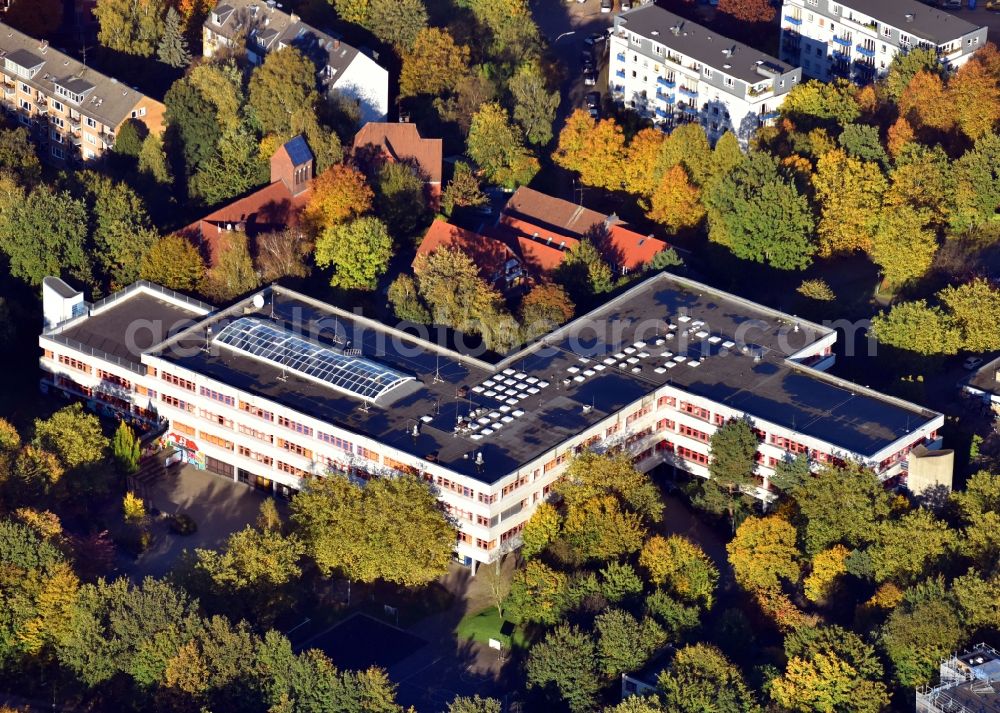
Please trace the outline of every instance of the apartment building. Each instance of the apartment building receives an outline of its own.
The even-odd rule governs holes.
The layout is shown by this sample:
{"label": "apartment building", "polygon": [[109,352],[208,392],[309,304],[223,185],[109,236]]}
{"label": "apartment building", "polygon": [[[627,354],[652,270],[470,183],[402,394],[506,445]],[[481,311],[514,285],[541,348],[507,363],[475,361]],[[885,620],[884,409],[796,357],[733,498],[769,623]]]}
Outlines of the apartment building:
{"label": "apartment building", "polygon": [[532,344],[499,358],[488,358],[434,332],[395,328],[278,286],[265,288],[220,310],[148,283],[138,283],[93,305],[56,277],[43,284],[44,330],[40,337],[41,390],[84,401],[94,410],[119,414],[161,434],[162,442],[199,468],[283,495],[295,493],[304,477],[339,471],[359,479],[405,472],[421,476],[436,486],[442,503],[460,524],[456,554],[465,563],[488,562],[503,548],[517,546],[523,526],[577,452],[623,450],[644,472],[664,464],[707,478],[711,434],[730,418],[750,418],[759,436],[757,498],[772,498],[770,477],[781,460],[805,453],[815,462],[859,461],[873,468],[884,482],[905,482],[907,454],[919,445],[938,449],[942,415],[823,373],[833,363],[836,332],[679,277],[661,272]]}
{"label": "apartment building", "polygon": [[941,62],[951,69],[964,65],[974,51],[986,44],[987,28],[915,0],[784,0],[781,18],[781,38],[780,53],[783,59],[800,66],[807,76],[829,81],[839,77],[861,84],[869,83],[885,75],[894,56],[918,47],[936,50]]}
{"label": "apartment building", "polygon": [[759,127],[775,119],[786,94],[801,80],[801,70],[793,63],[786,63],[683,18],[654,4],[650,4],[616,15],[610,41],[609,92],[612,98],[668,130],[681,123],[699,122],[713,141],[727,131],[733,131],[744,144]]}
{"label": "apartment building", "polygon": [[316,64],[319,84],[324,92],[336,92],[356,102],[360,111],[362,124],[372,121],[384,121],[388,112],[388,71],[377,63],[373,57],[333,36],[304,23],[298,15],[284,12],[281,5],[273,0],[223,0],[208,15],[203,26],[203,55],[210,58],[220,51],[244,51],[253,64],[261,64],[268,53],[289,46],[295,47]]}
{"label": "apartment building", "polygon": [[126,120],[135,119],[146,125],[150,132],[160,133],[163,129],[164,105],[115,79],[100,73],[48,45],[47,41],[35,39],[0,22],[0,71],[3,77],[3,108],[13,119],[29,129],[42,157],[57,161],[92,160],[113,147],[117,131]]}

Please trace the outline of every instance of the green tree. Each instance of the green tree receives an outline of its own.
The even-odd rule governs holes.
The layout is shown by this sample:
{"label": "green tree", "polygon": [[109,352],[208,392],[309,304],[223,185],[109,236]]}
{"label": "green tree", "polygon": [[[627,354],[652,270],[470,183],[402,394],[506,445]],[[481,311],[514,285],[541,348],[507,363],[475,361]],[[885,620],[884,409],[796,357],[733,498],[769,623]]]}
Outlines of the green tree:
{"label": "green tree", "polygon": [[475,207],[484,205],[489,201],[482,190],[478,179],[469,164],[463,161],[456,161],[451,179],[448,183],[442,195],[441,206],[442,211],[446,216],[450,216],[456,208]]}
{"label": "green tree", "polygon": [[704,197],[709,221],[709,238],[725,245],[738,257],[768,264],[779,269],[802,269],[811,262],[816,247],[812,244],[813,218],[806,199],[789,179],[780,173],[776,159],[760,151],[752,152],[723,178],[710,186]]}
{"label": "green tree", "polygon": [[452,553],[456,534],[427,484],[409,476],[373,479],[363,490],[341,474],[330,474],[311,482],[292,502],[292,522],[303,541],[308,555],[326,576],[336,569],[350,580],[372,582],[379,579],[408,586],[424,585],[446,572]]}
{"label": "green tree", "polygon": [[522,540],[521,555],[529,560],[544,551],[547,546],[559,536],[561,525],[561,517],[555,506],[550,503],[543,501],[536,508],[522,531]]}
{"label": "green tree", "polygon": [[781,108],[782,113],[800,122],[804,122],[806,126],[834,122],[846,127],[860,117],[860,109],[854,97],[855,88],[848,80],[838,79],[832,82],[825,82],[811,79],[796,86],[787,94]]}
{"label": "green tree", "polygon": [[906,689],[928,683],[937,672],[940,661],[953,653],[958,647],[964,636],[962,623],[959,619],[953,602],[944,590],[943,584],[931,582],[908,592],[902,604],[893,611],[882,629],[880,637],[882,646],[892,664],[896,681]]}
{"label": "green tree", "polygon": [[83,179],[88,203],[91,207],[92,235],[96,260],[113,287],[121,288],[135,281],[139,276],[143,258],[160,237],[154,231],[143,200],[124,182],[116,183],[96,173],[87,172]]}
{"label": "green tree", "polygon": [[968,479],[964,491],[954,491],[951,495],[951,499],[955,505],[961,518],[967,522],[972,520],[974,516],[992,512],[1000,513],[1000,475],[996,475],[984,470],[978,472]]}
{"label": "green tree", "polygon": [[163,680],[168,663],[182,645],[192,638],[202,625],[195,605],[184,592],[161,580],[147,578],[137,585],[130,584],[127,579],[121,578],[109,583],[103,580],[81,587],[78,601],[67,623],[67,631],[58,643],[57,651],[59,662],[89,688],[123,674],[129,676],[140,688],[147,688]]}
{"label": "green tree", "polygon": [[872,162],[884,168],[889,165],[889,157],[883,146],[878,127],[867,124],[859,124],[853,123],[846,126],[838,138],[838,142],[850,156],[864,162]]}
{"label": "green tree", "polygon": [[981,629],[995,629],[1000,626],[1000,571],[995,572],[991,577],[985,578],[973,568],[952,582],[952,593],[961,614],[962,621],[971,632]]}
{"label": "green tree", "polygon": [[700,612],[697,606],[686,605],[663,590],[655,589],[647,595],[644,603],[645,613],[660,623],[672,641],[678,641],[688,632],[697,628],[700,624],[699,617]]}
{"label": "green tree", "polygon": [[738,515],[747,508],[751,497],[750,493],[755,486],[756,456],[759,440],[749,419],[730,419],[713,433],[710,439],[709,479],[696,481],[693,500],[700,507],[716,513],[727,512],[734,526]]}
{"label": "green tree", "polygon": [[701,548],[683,537],[674,535],[665,538],[655,534],[644,543],[639,558],[639,563],[648,573],[650,582],[687,603],[694,603],[706,609],[711,608],[719,576],[718,570]]}
{"label": "green tree", "polygon": [[522,66],[509,82],[508,87],[513,99],[513,118],[520,124],[529,142],[538,146],[544,146],[552,140],[552,128],[560,100],[559,91],[549,91],[541,69],[537,63],[529,63]]}
{"label": "green tree", "polygon": [[426,324],[431,322],[430,314],[420,298],[416,283],[410,275],[400,274],[389,286],[387,296],[397,318],[419,324]]}
{"label": "green tree", "polygon": [[82,404],[76,403],[58,410],[47,419],[35,419],[33,445],[56,455],[63,466],[68,470],[72,470],[96,464],[104,459],[109,444],[97,417],[84,411]]}
{"label": "green tree", "polygon": [[782,580],[795,584],[800,576],[799,552],[796,544],[797,534],[794,527],[785,519],[776,515],[762,518],[750,516],[737,528],[734,538],[727,546],[727,552],[737,583],[749,591],[780,590]]}
{"label": "green tree", "polygon": [[570,547],[581,559],[605,562],[638,551],[642,545],[646,531],[638,514],[624,509],[619,500],[612,496],[598,496],[567,508],[561,532],[562,537]]}
{"label": "green tree", "polygon": [[368,7],[364,24],[380,40],[392,46],[399,52],[411,50],[419,33],[428,27],[428,14],[423,0],[368,0]]}
{"label": "green tree", "polygon": [[129,425],[121,420],[112,439],[111,445],[112,453],[121,471],[126,474],[132,474],[138,470],[140,454],[140,445],[138,437]]}
{"label": "green tree", "polygon": [[35,286],[40,285],[44,277],[66,275],[87,281],[91,278],[90,263],[86,249],[87,227],[87,210],[83,201],[73,198],[69,191],[56,192],[41,184],[26,195],[20,187],[5,196],[0,196],[0,249],[8,257],[10,274]]}
{"label": "green tree", "polygon": [[227,302],[238,296],[256,289],[261,283],[255,271],[246,234],[238,231],[230,231],[222,234],[217,247],[214,263],[205,273],[199,290],[208,297],[219,302]]}
{"label": "green tree", "polygon": [[140,172],[150,177],[157,185],[166,186],[172,183],[173,178],[164,147],[163,138],[159,133],[150,133],[143,142],[138,159],[138,168]]}
{"label": "green tree", "polygon": [[36,184],[41,174],[41,166],[34,146],[29,137],[27,129],[23,127],[0,130],[0,168],[13,173],[19,181],[30,186]]}
{"label": "green tree", "polygon": [[526,664],[526,675],[529,688],[538,688],[557,694],[560,702],[564,704],[574,713],[583,713],[593,709],[601,686],[597,671],[597,656],[594,642],[588,634],[573,626],[562,624],[548,633],[543,641],[531,648]]}
{"label": "green tree", "polygon": [[56,543],[28,525],[5,519],[0,522],[0,593],[5,603],[4,610],[0,618],[0,661],[5,668],[23,665],[28,658],[43,654],[50,658],[54,646],[65,636],[68,621],[75,605],[79,582]]}
{"label": "green tree", "polygon": [[227,127],[219,139],[216,151],[204,160],[189,181],[188,190],[191,197],[199,199],[206,205],[214,205],[244,193],[267,181],[268,169],[266,158],[261,156],[255,132],[247,120]]}
{"label": "green tree", "polygon": [[427,227],[428,209],[424,180],[412,166],[403,162],[388,161],[381,164],[375,181],[376,211],[385,222],[392,235],[403,237],[413,236],[421,229]]}
{"label": "green tree", "polygon": [[1000,335],[994,327],[1000,319],[1000,291],[996,290],[990,282],[982,278],[975,278],[969,282],[956,286],[950,286],[939,292],[937,296],[949,314],[960,334],[962,349],[974,352],[985,352],[1000,349]]}
{"label": "green tree", "polygon": [[464,332],[474,334],[482,332],[484,322],[496,314],[500,308],[501,299],[499,294],[485,283],[479,276],[478,270],[469,257],[461,251],[444,248],[433,251],[430,255],[418,255],[414,267],[420,294],[428,305],[434,322],[438,324],[447,325]]}
{"label": "green tree", "polygon": [[658,488],[648,475],[637,470],[626,454],[598,454],[585,450],[571,461],[562,478],[554,483],[553,490],[569,510],[596,498],[611,497],[619,501],[625,509],[640,514],[647,522],[657,522],[662,516],[664,505]]}
{"label": "green tree", "polygon": [[770,689],[772,698],[785,709],[805,713],[878,713],[889,703],[890,697],[885,685],[880,681],[870,681],[858,676],[858,672],[849,664],[833,654],[818,653],[811,659],[791,658],[783,675],[772,681]]}
{"label": "green tree", "polygon": [[190,62],[191,58],[183,32],[180,16],[172,6],[167,9],[162,35],[157,50],[158,59],[169,66],[179,68],[187,66]]}
{"label": "green tree", "polygon": [[950,217],[951,228],[956,231],[960,231],[989,222],[994,219],[1000,206],[1000,136],[989,132],[977,140],[973,148],[967,151],[952,164],[955,176],[955,205]]}
{"label": "green tree", "polygon": [[538,29],[534,22],[528,0],[468,0],[468,5],[476,18],[489,32],[492,37],[492,52],[505,58],[520,59],[538,44]]}
{"label": "green tree", "polygon": [[538,159],[525,147],[521,129],[510,121],[507,111],[497,103],[491,102],[482,106],[473,117],[467,141],[468,154],[490,181],[510,189],[529,183],[539,169]]}
{"label": "green tree", "polygon": [[916,48],[906,53],[900,53],[895,56],[889,67],[884,86],[887,95],[894,101],[898,101],[914,76],[921,71],[940,72],[941,66],[936,53],[933,49]]}
{"label": "green tree", "polygon": [[909,205],[887,205],[873,234],[870,251],[872,258],[881,268],[885,281],[890,285],[897,287],[922,276],[930,269],[937,247],[936,235],[928,226],[930,215],[927,210],[916,209]]}
{"label": "green tree", "polygon": [[667,640],[665,631],[651,618],[645,618],[640,622],[630,613],[621,609],[612,608],[603,612],[596,617],[594,624],[597,637],[598,667],[605,676],[618,678],[621,674],[638,671],[663,647]]}
{"label": "green tree", "polygon": [[198,250],[190,241],[177,233],[162,238],[152,245],[143,258],[139,272],[141,278],[175,290],[194,291],[202,280],[205,270],[204,262]]}
{"label": "green tree", "polygon": [[795,291],[809,299],[821,302],[833,302],[837,297],[829,285],[823,278],[805,279]]}
{"label": "green tree", "polygon": [[679,256],[674,248],[666,248],[658,252],[654,256],[647,266],[647,270],[654,272],[663,270],[669,267],[680,267],[684,265],[683,259]]}
{"label": "green tree", "polygon": [[873,542],[877,524],[889,515],[889,499],[882,485],[871,471],[857,466],[824,466],[791,491],[801,516],[800,528],[805,552],[811,556],[838,543],[855,548]]}
{"label": "green tree", "polygon": [[123,122],[116,135],[114,143],[114,149],[115,153],[126,156],[137,158],[141,149],[142,143],[147,132],[146,126],[136,119],[129,119]]}
{"label": "green tree", "polygon": [[505,602],[506,618],[511,621],[517,623],[528,621],[543,624],[555,624],[560,620],[567,604],[568,577],[562,573],[535,559],[531,559],[514,573],[509,594]]}
{"label": "green tree", "polygon": [[906,514],[898,520],[889,520],[879,523],[876,530],[875,541],[868,551],[876,582],[881,583],[890,579],[899,584],[906,584],[934,573],[950,556],[957,546],[956,533],[944,522],[937,519],[928,510],[918,509]]}
{"label": "green tree", "polygon": [[554,274],[554,279],[565,287],[572,300],[577,303],[584,302],[596,295],[611,291],[614,286],[614,277],[611,269],[591,240],[585,237],[569,250]]}
{"label": "green tree", "polygon": [[268,133],[289,134],[292,129],[292,110],[314,110],[319,98],[316,86],[316,66],[298,50],[290,46],[267,54],[263,63],[253,71],[249,84],[249,106],[264,132]]}
{"label": "green tree", "polygon": [[891,346],[925,355],[938,354],[956,354],[961,347],[961,333],[951,316],[938,306],[929,306],[925,300],[896,303],[888,312],[881,312],[872,319],[870,333],[880,342]]}
{"label": "green tree", "polygon": [[93,11],[100,25],[98,40],[104,47],[120,52],[145,57],[153,56],[164,32],[166,4],[165,0],[98,0]]}
{"label": "green tree", "polygon": [[399,79],[400,95],[405,98],[421,94],[438,95],[455,88],[459,82],[469,71],[469,48],[463,45],[457,45],[448,30],[434,27],[430,27],[418,31],[411,49],[403,54],[401,71]]}
{"label": "green tree", "polygon": [[477,694],[470,697],[458,696],[449,705],[447,713],[502,713],[501,702],[493,698],[482,698]]}
{"label": "green tree", "polygon": [[375,288],[379,276],[385,273],[393,253],[393,243],[385,223],[375,217],[361,217],[347,223],[326,228],[317,241],[315,251],[316,265],[323,268],[332,266],[334,271],[331,280],[331,285],[345,289],[358,289],[371,290]]}
{"label": "green tree", "polygon": [[676,652],[671,667],[660,674],[658,681],[662,696],[664,709],[676,713],[703,713],[708,710],[717,713],[758,713],[760,709],[738,669],[715,647],[705,644],[687,645]]}
{"label": "green tree", "polygon": [[632,566],[627,563],[610,562],[607,566],[600,570],[600,580],[601,592],[609,602],[618,603],[624,600],[642,593],[643,589],[643,582]]}
{"label": "green tree", "polygon": [[222,129],[217,118],[216,107],[194,83],[196,75],[192,73],[176,81],[166,93],[164,100],[167,129],[166,136],[166,147],[169,154],[177,156],[187,174],[191,175],[196,167],[212,155],[222,133]]}

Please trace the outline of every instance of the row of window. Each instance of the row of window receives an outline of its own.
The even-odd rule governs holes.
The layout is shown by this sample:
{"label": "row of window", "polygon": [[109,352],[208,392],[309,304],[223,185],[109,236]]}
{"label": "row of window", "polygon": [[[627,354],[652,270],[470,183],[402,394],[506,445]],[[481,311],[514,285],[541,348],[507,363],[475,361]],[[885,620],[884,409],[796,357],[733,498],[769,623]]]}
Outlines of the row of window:
{"label": "row of window", "polygon": [[194,413],[195,409],[194,405],[177,398],[171,395],[163,393],[160,397],[162,402],[167,404],[175,408],[189,412]]}
{"label": "row of window", "polygon": [[92,370],[91,366],[72,357],[60,354],[58,357],[58,362],[73,369],[90,374]]}
{"label": "row of window", "polygon": [[121,387],[125,389],[131,390],[132,386],[131,382],[123,377],[113,374],[102,369],[98,369],[97,372],[98,377],[104,382],[110,383]]}
{"label": "row of window", "polygon": [[231,407],[235,406],[235,399],[231,396],[221,393],[209,388],[202,386],[200,389],[200,395],[223,404]]}
{"label": "row of window", "polygon": [[238,448],[238,452],[241,456],[252,459],[269,467],[273,465],[273,458],[267,455],[255,452],[244,446],[240,445]]}
{"label": "row of window", "polygon": [[292,420],[282,415],[278,415],[278,421],[279,425],[307,436],[312,436],[313,432],[312,428]]}
{"label": "row of window", "polygon": [[161,377],[164,381],[194,393],[196,391],[195,384],[191,381],[167,372],[161,372]]}

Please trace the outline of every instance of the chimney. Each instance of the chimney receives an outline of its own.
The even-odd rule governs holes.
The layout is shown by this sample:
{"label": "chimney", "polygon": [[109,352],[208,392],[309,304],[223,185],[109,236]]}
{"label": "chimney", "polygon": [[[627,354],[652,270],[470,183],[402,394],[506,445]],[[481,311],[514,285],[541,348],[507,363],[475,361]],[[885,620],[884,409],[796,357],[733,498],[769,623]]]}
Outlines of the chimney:
{"label": "chimney", "polygon": [[914,18],[914,14],[912,13],[906,13],[905,16],[906,22],[910,23],[912,22]]}

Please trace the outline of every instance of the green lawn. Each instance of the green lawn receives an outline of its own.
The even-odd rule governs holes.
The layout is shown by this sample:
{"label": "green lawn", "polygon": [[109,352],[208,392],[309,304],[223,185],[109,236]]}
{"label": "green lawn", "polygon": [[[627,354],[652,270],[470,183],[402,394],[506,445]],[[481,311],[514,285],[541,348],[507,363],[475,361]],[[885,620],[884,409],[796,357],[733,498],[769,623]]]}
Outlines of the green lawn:
{"label": "green lawn", "polygon": [[511,635],[501,634],[500,630],[503,622],[497,611],[496,607],[490,607],[482,611],[466,614],[456,628],[456,635],[463,640],[472,640],[487,644],[491,638],[502,641],[505,647],[526,648],[529,643],[524,630],[520,627],[515,627]]}

